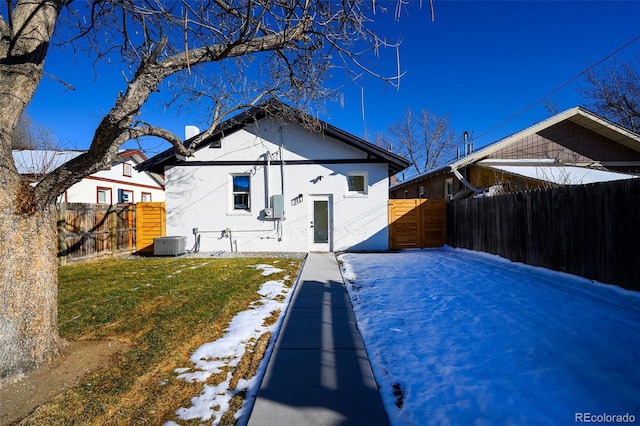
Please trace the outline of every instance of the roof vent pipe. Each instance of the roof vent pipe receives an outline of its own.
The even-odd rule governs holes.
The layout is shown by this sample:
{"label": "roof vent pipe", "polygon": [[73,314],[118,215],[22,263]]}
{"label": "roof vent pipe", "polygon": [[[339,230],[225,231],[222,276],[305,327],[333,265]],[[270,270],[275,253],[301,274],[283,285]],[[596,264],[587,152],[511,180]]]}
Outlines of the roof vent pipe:
{"label": "roof vent pipe", "polygon": [[468,131],[465,131],[463,135],[464,141],[464,154],[465,156],[471,153],[471,145],[469,142],[468,138],[469,136]]}

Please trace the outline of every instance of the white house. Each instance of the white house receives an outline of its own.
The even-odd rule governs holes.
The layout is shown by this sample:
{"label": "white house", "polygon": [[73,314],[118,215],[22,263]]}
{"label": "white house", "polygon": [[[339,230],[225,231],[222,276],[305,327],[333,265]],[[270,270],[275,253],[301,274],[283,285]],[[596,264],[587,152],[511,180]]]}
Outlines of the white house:
{"label": "white house", "polygon": [[[119,152],[117,158],[110,167],[88,176],[72,186],[60,196],[59,201],[73,203],[102,203],[106,204],[148,202],[165,201],[163,176],[154,173],[137,171],[135,167],[147,159],[141,151],[136,149],[130,149]],[[84,151],[26,150],[13,150],[13,158],[19,173],[29,179],[36,181],[45,174],[83,153]]]}
{"label": "white house", "polygon": [[[383,250],[388,248],[388,197],[389,177],[408,166],[408,162],[392,153],[323,122],[316,121],[316,130],[310,130],[310,117],[273,100],[251,109],[221,124],[213,135],[190,158],[177,158],[172,148],[148,160],[139,169],[164,174],[166,179],[166,235],[189,237],[187,245],[197,247],[202,251],[267,251],[286,252],[360,250]],[[275,108],[282,113],[275,116],[266,112]]]}

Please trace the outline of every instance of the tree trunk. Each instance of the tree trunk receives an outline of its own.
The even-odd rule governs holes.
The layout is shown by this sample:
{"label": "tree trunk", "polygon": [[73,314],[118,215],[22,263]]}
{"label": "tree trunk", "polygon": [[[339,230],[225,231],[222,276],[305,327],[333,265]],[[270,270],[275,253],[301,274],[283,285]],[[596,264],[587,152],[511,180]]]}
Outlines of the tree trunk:
{"label": "tree trunk", "polygon": [[23,214],[5,206],[0,211],[0,267],[2,276],[0,291],[0,377],[16,376],[37,366],[49,363],[59,352],[59,342],[57,326],[57,261],[56,210],[54,204],[47,209],[33,214]]}
{"label": "tree trunk", "polygon": [[42,78],[44,60],[59,12],[63,6],[63,0],[21,0],[8,2],[9,16],[0,15],[0,125],[0,364],[0,377],[14,376],[50,361],[59,353],[59,341],[57,329],[57,249],[55,204],[36,200],[34,188],[22,183],[14,163],[11,150],[12,134],[22,113],[31,100]]}

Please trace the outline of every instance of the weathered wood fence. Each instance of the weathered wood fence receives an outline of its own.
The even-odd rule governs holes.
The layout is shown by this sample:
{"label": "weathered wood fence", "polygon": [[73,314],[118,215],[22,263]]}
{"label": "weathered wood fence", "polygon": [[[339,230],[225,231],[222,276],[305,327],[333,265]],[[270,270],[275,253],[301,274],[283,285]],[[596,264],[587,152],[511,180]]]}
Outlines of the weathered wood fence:
{"label": "weathered wood fence", "polygon": [[447,242],[450,246],[466,248],[497,254],[514,261],[570,273],[606,283],[615,284],[628,289],[640,290],[640,178],[630,180],[515,193],[494,197],[449,202],[447,206]]}
{"label": "weathered wood fence", "polygon": [[164,235],[164,215],[149,215],[148,211],[164,211],[164,203],[148,203],[107,205],[103,204],[61,203],[58,207],[58,263],[62,265],[72,262],[107,256],[116,256],[129,254],[135,251],[145,251],[148,247],[138,245],[136,241],[153,242],[153,238]]}
{"label": "weathered wood fence", "polygon": [[391,249],[423,248],[428,247],[442,247],[446,242],[446,200],[408,199],[389,199],[389,245]]}

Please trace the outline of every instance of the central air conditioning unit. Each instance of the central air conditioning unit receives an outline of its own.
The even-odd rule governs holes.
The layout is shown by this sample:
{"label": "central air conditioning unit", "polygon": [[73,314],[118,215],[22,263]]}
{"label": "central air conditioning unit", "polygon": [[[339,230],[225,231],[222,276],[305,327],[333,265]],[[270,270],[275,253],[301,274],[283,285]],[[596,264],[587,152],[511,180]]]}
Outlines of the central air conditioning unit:
{"label": "central air conditioning unit", "polygon": [[181,236],[169,236],[165,237],[154,238],[154,256],[178,256],[185,253],[186,249],[186,243],[187,237]]}

